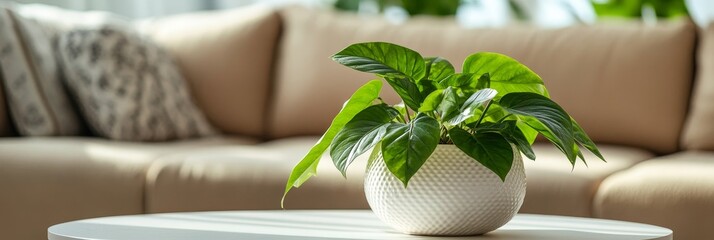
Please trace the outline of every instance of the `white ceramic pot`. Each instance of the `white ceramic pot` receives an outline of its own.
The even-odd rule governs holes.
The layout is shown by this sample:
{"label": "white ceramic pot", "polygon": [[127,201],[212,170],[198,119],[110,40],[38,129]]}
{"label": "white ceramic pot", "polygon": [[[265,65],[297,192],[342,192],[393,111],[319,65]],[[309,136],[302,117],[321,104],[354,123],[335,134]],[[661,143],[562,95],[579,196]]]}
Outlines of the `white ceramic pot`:
{"label": "white ceramic pot", "polygon": [[403,233],[419,235],[479,235],[495,230],[510,221],[520,208],[525,197],[526,179],[521,155],[515,150],[513,165],[504,182],[494,173],[464,153],[454,145],[439,145],[432,155],[410,180],[407,188],[395,177],[389,171],[380,157],[368,165],[365,177],[365,190],[367,199],[372,210],[385,223]]}

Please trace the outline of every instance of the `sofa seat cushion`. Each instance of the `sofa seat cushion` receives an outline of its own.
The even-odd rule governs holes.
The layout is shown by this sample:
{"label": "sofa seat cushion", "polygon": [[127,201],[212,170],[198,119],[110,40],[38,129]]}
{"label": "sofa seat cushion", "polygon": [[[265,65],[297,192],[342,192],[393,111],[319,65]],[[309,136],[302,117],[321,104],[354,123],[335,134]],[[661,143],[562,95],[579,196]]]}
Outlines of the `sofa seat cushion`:
{"label": "sofa seat cushion", "polygon": [[607,164],[588,152],[584,154],[589,166],[584,165],[579,159],[574,169],[562,153],[552,145],[543,143],[538,143],[533,146],[537,158],[534,162],[524,157],[527,180],[527,190],[525,202],[520,212],[592,217],[592,202],[601,181],[613,173],[626,169],[644,160],[651,159],[654,155],[646,151],[634,148],[610,145],[597,145],[607,161]]}
{"label": "sofa seat cushion", "polygon": [[[273,141],[253,146],[238,146],[210,148],[163,157],[152,165],[147,174],[147,212],[159,212],[219,210],[280,209],[280,202],[287,179],[293,167],[318,140],[313,137],[297,137]],[[368,208],[362,188],[363,180],[363,172],[366,166],[365,155],[358,159],[348,171],[347,180],[336,170],[330,158],[326,156],[321,159],[318,169],[318,175],[299,188],[291,190],[285,201],[285,207],[289,209],[326,209]]]}
{"label": "sofa seat cushion", "polygon": [[73,138],[69,137],[57,138],[37,137],[35,138],[0,138],[0,207],[0,225],[3,229],[3,239],[46,239],[46,230],[50,225],[83,218],[122,214],[137,214],[143,212],[145,173],[147,165],[159,155],[210,146],[244,144],[253,144],[256,140],[236,138],[216,138],[178,142],[148,144],[117,142],[93,138]]}
{"label": "sofa seat cushion", "polygon": [[[291,169],[318,140],[314,136],[284,139],[251,146],[235,146],[210,148],[162,157],[151,165],[147,179],[147,211],[154,212],[242,209],[280,209],[280,200]],[[592,199],[601,180],[612,173],[626,168],[636,163],[652,157],[650,153],[637,149],[604,145],[600,147],[609,163],[598,162],[594,156],[585,156],[591,159],[588,168],[580,164],[571,172],[570,164],[553,146],[535,145],[537,161],[525,160],[528,182],[528,190],[523,211],[535,213],[547,213],[580,216],[591,216]],[[363,191],[363,179],[367,154],[365,154],[349,168],[346,181],[339,173],[328,156],[323,157],[318,168],[318,175],[299,188],[291,190],[285,201],[285,207],[289,209],[322,208],[368,208]]]}
{"label": "sofa seat cushion", "polygon": [[711,230],[714,213],[714,152],[698,152],[690,151],[662,157],[641,163],[627,170],[616,174],[608,178],[602,183],[595,199],[594,209],[596,217],[616,219],[654,224],[672,229],[677,240],[714,239],[714,234]]}

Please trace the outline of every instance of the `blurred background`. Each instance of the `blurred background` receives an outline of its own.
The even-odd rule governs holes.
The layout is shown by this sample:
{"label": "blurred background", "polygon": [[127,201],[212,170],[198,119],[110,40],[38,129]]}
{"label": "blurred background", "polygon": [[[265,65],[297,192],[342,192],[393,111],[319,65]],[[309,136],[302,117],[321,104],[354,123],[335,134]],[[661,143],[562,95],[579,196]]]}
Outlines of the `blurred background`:
{"label": "blurred background", "polygon": [[297,4],[321,8],[334,8],[346,11],[352,11],[367,15],[382,15],[391,21],[398,23],[416,15],[431,15],[449,17],[454,17],[465,27],[497,27],[517,23],[523,23],[552,28],[568,26],[574,24],[591,24],[598,21],[615,21],[619,19],[640,19],[649,25],[666,19],[691,16],[699,26],[704,27],[714,18],[714,1],[708,0],[541,0],[537,1],[533,0],[153,0],[149,1],[143,0],[14,0],[20,3],[40,3],[78,10],[100,10],[112,12],[132,18],[146,18],[191,11],[233,8],[253,4],[282,5]]}

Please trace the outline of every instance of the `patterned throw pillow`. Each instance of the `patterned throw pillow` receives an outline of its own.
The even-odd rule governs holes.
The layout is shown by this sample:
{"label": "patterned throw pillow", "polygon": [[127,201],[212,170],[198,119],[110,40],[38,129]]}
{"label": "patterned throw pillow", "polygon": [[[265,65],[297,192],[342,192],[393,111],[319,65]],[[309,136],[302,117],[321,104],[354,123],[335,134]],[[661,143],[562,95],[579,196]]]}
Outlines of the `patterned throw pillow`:
{"label": "patterned throw pillow", "polygon": [[0,8],[0,68],[3,69],[1,77],[12,119],[14,120],[17,130],[21,135],[34,136],[78,135],[82,130],[78,114],[72,106],[68,96],[59,78],[58,64],[55,60],[51,42],[56,33],[46,26],[35,20],[24,18],[5,8]]}
{"label": "patterned throw pillow", "polygon": [[76,98],[85,119],[97,135],[117,140],[140,141],[157,141],[204,136],[214,134],[213,129],[191,99],[186,83],[172,58],[163,49],[126,27],[108,25],[99,27],[75,29],[61,35],[58,40],[57,53],[61,60],[67,86]]}

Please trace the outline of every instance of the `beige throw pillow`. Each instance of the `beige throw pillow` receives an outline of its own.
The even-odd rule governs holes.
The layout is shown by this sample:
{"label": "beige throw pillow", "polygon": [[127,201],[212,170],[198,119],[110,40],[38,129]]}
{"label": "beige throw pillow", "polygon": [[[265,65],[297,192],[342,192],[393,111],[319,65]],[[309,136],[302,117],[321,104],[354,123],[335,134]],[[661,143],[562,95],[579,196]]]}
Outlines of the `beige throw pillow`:
{"label": "beige throw pillow", "polygon": [[40,136],[79,135],[82,129],[77,113],[73,108],[59,77],[58,66],[53,54],[52,41],[56,36],[57,32],[34,19],[27,19],[6,8],[0,8],[0,67],[9,109],[17,130],[21,135]]}
{"label": "beige throw pillow", "polygon": [[129,28],[114,24],[100,27],[81,27],[63,34],[58,39],[58,55],[61,60],[67,85],[77,101],[86,120],[96,134],[110,139],[136,141],[157,141],[206,136],[215,133],[193,102],[185,81],[172,58],[162,49],[154,43],[143,38]]}

